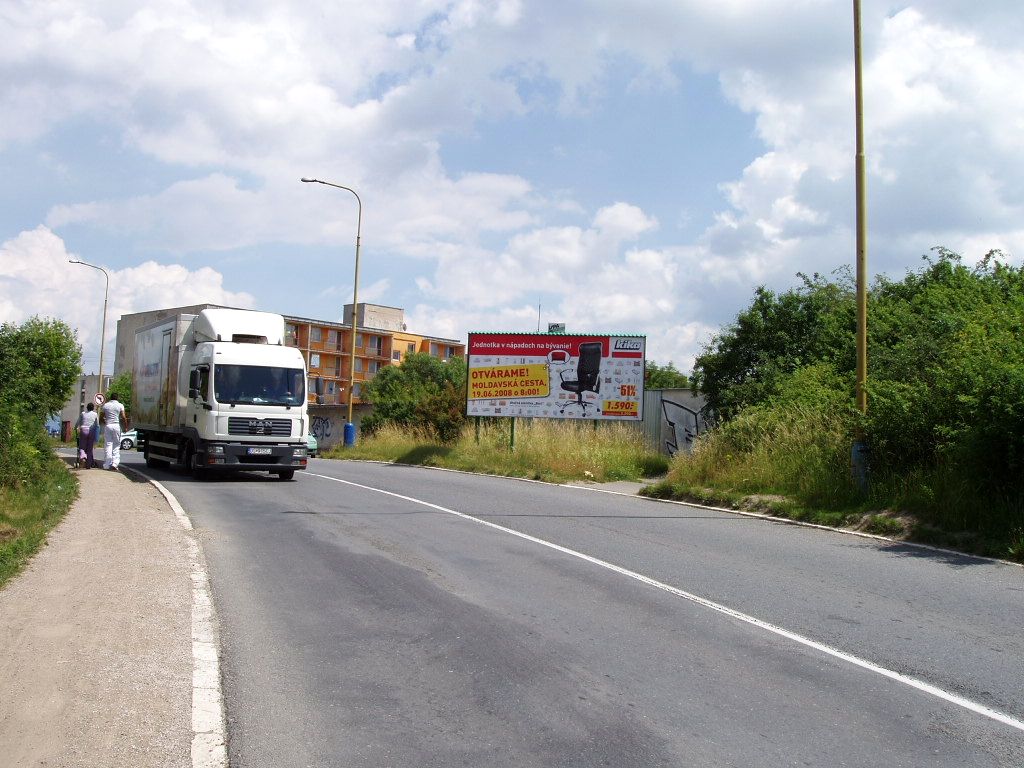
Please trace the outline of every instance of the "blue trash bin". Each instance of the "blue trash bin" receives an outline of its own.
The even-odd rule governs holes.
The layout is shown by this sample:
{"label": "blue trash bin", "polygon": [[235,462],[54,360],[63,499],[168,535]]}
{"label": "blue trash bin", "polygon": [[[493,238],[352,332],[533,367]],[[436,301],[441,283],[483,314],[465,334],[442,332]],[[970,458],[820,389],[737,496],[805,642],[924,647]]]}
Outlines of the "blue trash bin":
{"label": "blue trash bin", "polygon": [[354,423],[349,422],[344,425],[344,446],[354,446],[356,441],[356,428]]}

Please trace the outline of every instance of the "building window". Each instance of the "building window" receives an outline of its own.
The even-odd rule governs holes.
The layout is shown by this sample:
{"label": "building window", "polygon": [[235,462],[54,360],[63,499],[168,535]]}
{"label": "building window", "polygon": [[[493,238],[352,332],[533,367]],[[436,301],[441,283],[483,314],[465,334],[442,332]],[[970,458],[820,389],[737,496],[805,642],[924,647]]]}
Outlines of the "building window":
{"label": "building window", "polygon": [[327,394],[331,395],[335,394],[336,388],[336,382],[332,380],[327,380]]}
{"label": "building window", "polygon": [[322,328],[314,326],[310,330],[310,338],[311,342],[322,342]]}
{"label": "building window", "polygon": [[380,361],[373,360],[368,362],[368,372],[372,374],[376,374],[380,368]]}
{"label": "building window", "polygon": [[355,339],[355,345],[357,349],[362,348],[363,344],[363,336],[361,333],[357,333]]}
{"label": "building window", "polygon": [[368,341],[370,349],[377,355],[383,355],[383,337],[370,337]]}
{"label": "building window", "polygon": [[337,347],[338,343],[338,333],[336,329],[328,330],[327,339],[328,345]]}
{"label": "building window", "polygon": [[341,364],[341,356],[335,358],[335,363],[334,372],[336,376],[340,376]]}
{"label": "building window", "polygon": [[455,351],[454,347],[448,346],[445,349],[445,360],[450,360],[453,356]]}
{"label": "building window", "polygon": [[416,349],[416,347],[415,343],[411,342],[410,341],[407,345],[407,353],[410,354],[415,353]]}
{"label": "building window", "polygon": [[293,346],[297,346],[298,328],[295,324],[287,323],[285,327],[286,331],[286,345]]}
{"label": "building window", "polygon": [[354,361],[355,365],[355,372],[363,372],[363,363],[362,359],[357,357]]}
{"label": "building window", "polygon": [[392,360],[395,361],[400,361],[401,359],[401,352],[397,350],[392,352]]}
{"label": "building window", "polygon": [[310,353],[310,368],[320,368],[320,355],[317,353]]}
{"label": "building window", "polygon": [[432,342],[430,345],[430,355],[435,357],[439,356],[438,349],[438,345]]}

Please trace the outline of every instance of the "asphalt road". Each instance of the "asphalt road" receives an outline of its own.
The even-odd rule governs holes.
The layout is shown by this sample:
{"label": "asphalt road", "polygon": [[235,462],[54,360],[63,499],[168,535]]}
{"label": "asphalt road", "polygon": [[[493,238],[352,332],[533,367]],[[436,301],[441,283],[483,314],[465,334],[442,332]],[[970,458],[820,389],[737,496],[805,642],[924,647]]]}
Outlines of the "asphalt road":
{"label": "asphalt road", "polygon": [[309,471],[286,483],[255,473],[202,483],[177,473],[148,470],[177,496],[194,521],[204,546],[221,627],[231,766],[473,766],[1015,766],[1024,765],[1024,568],[673,504],[570,488],[409,467],[313,460]]}

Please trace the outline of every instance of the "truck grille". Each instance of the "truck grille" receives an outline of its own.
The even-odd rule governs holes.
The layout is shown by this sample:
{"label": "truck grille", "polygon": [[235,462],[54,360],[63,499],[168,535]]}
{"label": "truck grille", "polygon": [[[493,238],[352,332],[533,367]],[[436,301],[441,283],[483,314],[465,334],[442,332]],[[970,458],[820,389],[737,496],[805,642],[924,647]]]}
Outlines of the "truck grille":
{"label": "truck grille", "polygon": [[291,437],[292,420],[286,419],[266,419],[239,417],[228,417],[228,435],[247,435]]}

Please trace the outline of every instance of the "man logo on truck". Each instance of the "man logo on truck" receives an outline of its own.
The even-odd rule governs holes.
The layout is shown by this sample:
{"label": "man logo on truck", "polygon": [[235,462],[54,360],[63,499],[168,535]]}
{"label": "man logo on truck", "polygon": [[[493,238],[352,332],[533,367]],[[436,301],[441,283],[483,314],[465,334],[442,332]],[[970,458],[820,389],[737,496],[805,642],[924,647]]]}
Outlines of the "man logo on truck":
{"label": "man logo on truck", "polygon": [[250,434],[261,435],[266,433],[267,424],[265,420],[249,420],[248,425]]}

